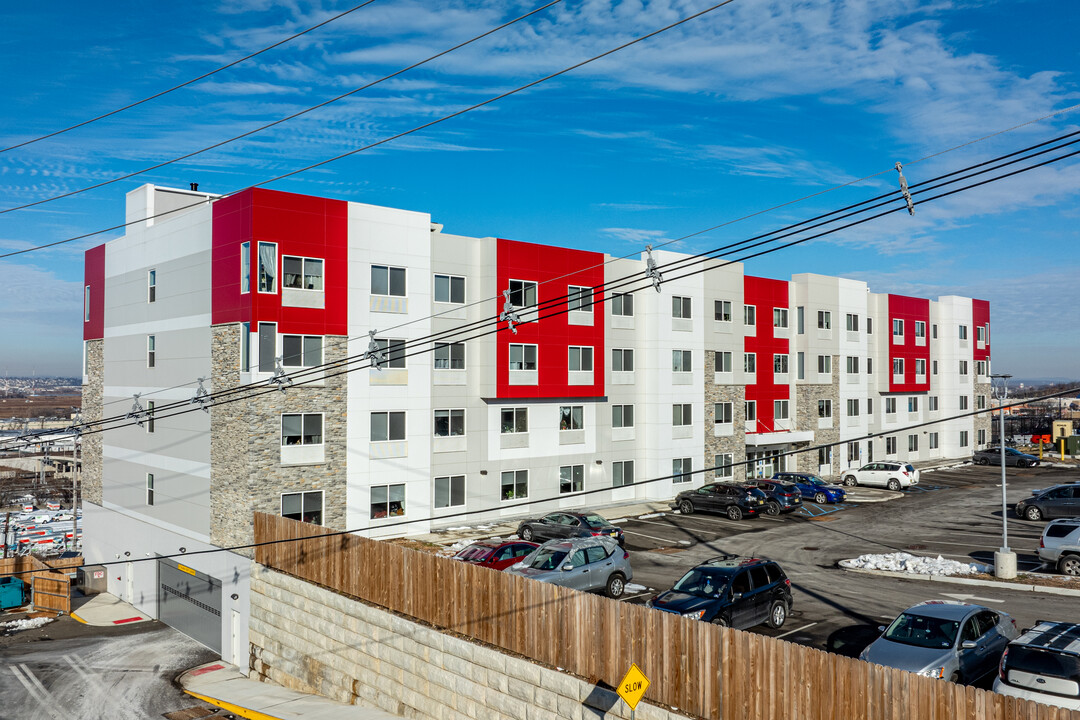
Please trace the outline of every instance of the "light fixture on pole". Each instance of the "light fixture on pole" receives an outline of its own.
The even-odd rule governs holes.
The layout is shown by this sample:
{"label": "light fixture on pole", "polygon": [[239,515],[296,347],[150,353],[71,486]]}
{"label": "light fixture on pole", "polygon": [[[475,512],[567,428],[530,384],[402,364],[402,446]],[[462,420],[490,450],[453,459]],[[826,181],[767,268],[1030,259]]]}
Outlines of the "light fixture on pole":
{"label": "light fixture on pole", "polygon": [[998,387],[995,383],[995,395],[998,399],[999,421],[999,440],[1001,471],[1002,546],[994,555],[994,569],[996,578],[1011,579],[1017,576],[1017,561],[1016,554],[1009,548],[1007,527],[1008,509],[1006,495],[1005,434],[1004,429],[1004,405],[1007,397],[1009,374],[991,374],[991,381],[1000,380],[1000,396],[996,391]]}

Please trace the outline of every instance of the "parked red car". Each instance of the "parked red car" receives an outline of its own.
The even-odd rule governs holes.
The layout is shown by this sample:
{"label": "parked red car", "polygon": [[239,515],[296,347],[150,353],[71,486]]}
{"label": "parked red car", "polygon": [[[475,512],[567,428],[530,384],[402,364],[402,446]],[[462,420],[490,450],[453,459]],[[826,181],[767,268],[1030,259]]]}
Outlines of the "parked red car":
{"label": "parked red car", "polygon": [[483,540],[475,542],[456,553],[452,558],[460,561],[468,562],[501,571],[517,562],[538,547],[537,543],[522,541]]}

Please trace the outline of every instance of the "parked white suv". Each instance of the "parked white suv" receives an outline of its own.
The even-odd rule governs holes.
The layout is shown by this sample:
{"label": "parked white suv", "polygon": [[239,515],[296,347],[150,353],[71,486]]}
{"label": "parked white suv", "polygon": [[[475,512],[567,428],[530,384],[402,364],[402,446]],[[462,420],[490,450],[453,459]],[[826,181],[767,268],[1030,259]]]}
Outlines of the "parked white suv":
{"label": "parked white suv", "polygon": [[998,676],[993,685],[993,690],[1002,694],[1075,710],[1080,709],[1080,625],[1072,623],[1042,621],[1009,644],[1000,660]]}
{"label": "parked white suv", "polygon": [[1056,567],[1057,571],[1064,574],[1076,576],[1080,574],[1080,518],[1067,518],[1050,521],[1044,528],[1037,553],[1041,560]]}
{"label": "parked white suv", "polygon": [[885,487],[890,490],[897,491],[919,483],[919,472],[912,464],[891,461],[869,463],[856,470],[848,470],[843,472],[841,481],[844,486],[852,486],[859,485]]}

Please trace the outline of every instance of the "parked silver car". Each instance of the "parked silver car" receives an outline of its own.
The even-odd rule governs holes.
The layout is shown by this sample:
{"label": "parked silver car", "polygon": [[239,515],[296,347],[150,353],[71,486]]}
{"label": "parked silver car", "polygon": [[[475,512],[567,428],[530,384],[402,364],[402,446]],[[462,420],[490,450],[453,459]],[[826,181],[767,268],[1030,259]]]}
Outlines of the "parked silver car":
{"label": "parked silver car", "polygon": [[574,538],[548,541],[504,572],[583,591],[594,591],[603,590],[609,597],[618,598],[624,593],[627,584],[633,577],[628,552],[622,549],[614,538],[602,537]]}
{"label": "parked silver car", "polygon": [[927,601],[905,610],[884,630],[883,634],[862,652],[860,659],[882,665],[955,682],[970,683],[994,671],[1008,643],[1019,635],[1015,622],[1009,615],[981,606],[951,601]]}
{"label": "parked silver car", "polygon": [[1042,561],[1054,566],[1061,573],[1075,576],[1080,574],[1080,517],[1053,520],[1044,527],[1037,554]]}

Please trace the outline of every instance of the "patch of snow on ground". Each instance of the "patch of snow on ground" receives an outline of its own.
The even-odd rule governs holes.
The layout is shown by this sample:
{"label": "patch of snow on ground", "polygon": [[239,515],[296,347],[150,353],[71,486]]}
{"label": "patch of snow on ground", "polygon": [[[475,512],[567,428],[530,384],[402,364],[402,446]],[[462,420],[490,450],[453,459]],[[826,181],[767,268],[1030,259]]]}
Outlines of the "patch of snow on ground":
{"label": "patch of snow on ground", "polygon": [[55,618],[43,617],[38,617],[4,622],[0,623],[0,627],[6,628],[8,631],[13,632],[37,628],[53,621]]}
{"label": "patch of snow on ground", "polygon": [[628,592],[642,592],[647,590],[648,587],[632,583],[627,583],[624,589]]}
{"label": "patch of snow on ground", "polygon": [[659,513],[655,513],[638,516],[638,519],[648,519],[660,517],[664,516],[666,513],[661,512]]}
{"label": "patch of snow on ground", "polygon": [[887,554],[867,554],[851,560],[842,560],[840,564],[844,567],[901,572],[928,575],[961,575],[990,572],[991,567],[977,563],[967,563],[946,559],[939,555],[935,558],[915,556],[905,552]]}
{"label": "patch of snow on ground", "polygon": [[609,520],[608,522],[612,524],[617,524],[625,522],[627,522],[627,518],[616,518],[618,519]]}

